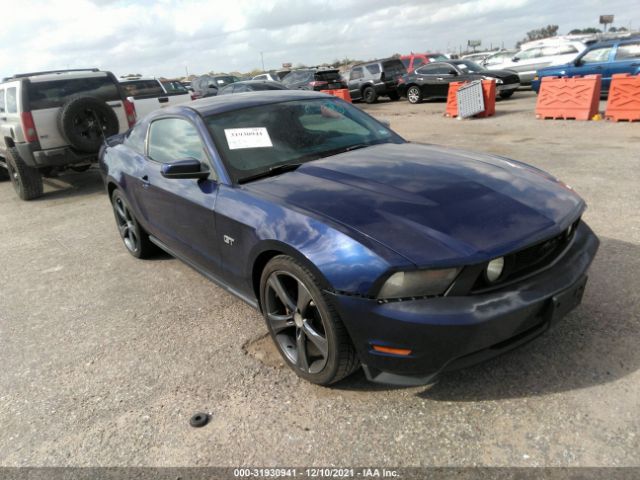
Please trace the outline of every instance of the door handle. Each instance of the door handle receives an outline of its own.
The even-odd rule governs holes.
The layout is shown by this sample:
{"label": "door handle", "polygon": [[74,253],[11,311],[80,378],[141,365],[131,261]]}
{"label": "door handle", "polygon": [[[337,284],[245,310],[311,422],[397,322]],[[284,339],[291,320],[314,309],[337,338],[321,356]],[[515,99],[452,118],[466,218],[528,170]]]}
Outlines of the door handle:
{"label": "door handle", "polygon": [[145,176],[141,177],[141,181],[143,188],[148,188],[150,185],[149,179],[147,175],[143,175]]}
{"label": "door handle", "polygon": [[437,80],[442,81],[445,79],[442,77],[437,77]]}
{"label": "door handle", "polygon": [[168,97],[159,97],[158,99],[159,103],[167,103],[169,101]]}

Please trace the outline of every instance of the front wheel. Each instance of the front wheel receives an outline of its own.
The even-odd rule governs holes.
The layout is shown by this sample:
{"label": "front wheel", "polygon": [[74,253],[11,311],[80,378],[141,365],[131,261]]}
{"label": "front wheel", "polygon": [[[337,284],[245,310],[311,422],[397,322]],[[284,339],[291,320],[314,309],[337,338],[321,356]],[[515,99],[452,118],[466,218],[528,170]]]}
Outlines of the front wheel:
{"label": "front wheel", "polygon": [[411,86],[407,91],[407,98],[410,104],[417,104],[421,102],[422,100],[422,93],[421,89],[417,86]]}
{"label": "front wheel", "polygon": [[301,377],[315,384],[328,385],[336,382],[349,375],[359,367],[359,360],[345,327],[335,310],[325,296],[313,273],[296,260],[288,256],[281,255],[272,259],[262,271],[260,297],[262,311],[271,336],[286,363]]}
{"label": "front wheel", "polygon": [[118,231],[125,246],[131,255],[137,258],[149,258],[156,250],[155,246],[149,239],[148,235],[140,225],[131,210],[129,205],[122,192],[117,189],[113,191],[111,199]]}
{"label": "front wheel", "polygon": [[376,102],[378,97],[376,92],[374,88],[370,86],[367,86],[363,91],[363,97],[366,103],[368,104],[372,104]]}
{"label": "front wheel", "polygon": [[514,93],[515,90],[511,90],[507,91],[503,91],[499,94],[502,99],[506,99],[511,97]]}

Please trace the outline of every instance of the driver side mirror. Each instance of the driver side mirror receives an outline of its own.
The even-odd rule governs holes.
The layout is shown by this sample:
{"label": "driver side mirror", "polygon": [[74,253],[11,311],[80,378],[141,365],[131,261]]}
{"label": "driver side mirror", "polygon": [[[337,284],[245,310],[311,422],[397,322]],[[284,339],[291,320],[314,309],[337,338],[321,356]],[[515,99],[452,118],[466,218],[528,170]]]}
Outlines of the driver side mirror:
{"label": "driver side mirror", "polygon": [[209,169],[203,166],[200,161],[193,158],[188,158],[186,159],[169,163],[164,163],[161,168],[161,173],[163,177],[170,179],[206,179],[210,174]]}
{"label": "driver side mirror", "polygon": [[573,62],[576,67],[578,67],[582,65],[582,63],[581,59],[575,59],[574,62]]}
{"label": "driver side mirror", "polygon": [[512,57],[512,61],[515,62],[517,62],[521,59],[517,56],[513,56],[515,57]]}

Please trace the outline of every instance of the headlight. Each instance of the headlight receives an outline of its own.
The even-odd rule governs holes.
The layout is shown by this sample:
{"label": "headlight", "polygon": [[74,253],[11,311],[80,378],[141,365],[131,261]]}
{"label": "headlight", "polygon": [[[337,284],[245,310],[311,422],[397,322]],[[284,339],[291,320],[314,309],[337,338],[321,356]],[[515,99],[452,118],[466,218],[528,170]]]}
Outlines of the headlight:
{"label": "headlight", "polygon": [[504,257],[500,257],[490,261],[487,266],[485,272],[486,278],[489,283],[493,283],[497,281],[501,276],[504,270],[505,260],[504,262]]}
{"label": "headlight", "polygon": [[387,299],[426,296],[439,295],[445,292],[457,275],[460,270],[456,268],[449,269],[428,270],[401,272],[397,272],[390,276],[379,291],[378,298]]}

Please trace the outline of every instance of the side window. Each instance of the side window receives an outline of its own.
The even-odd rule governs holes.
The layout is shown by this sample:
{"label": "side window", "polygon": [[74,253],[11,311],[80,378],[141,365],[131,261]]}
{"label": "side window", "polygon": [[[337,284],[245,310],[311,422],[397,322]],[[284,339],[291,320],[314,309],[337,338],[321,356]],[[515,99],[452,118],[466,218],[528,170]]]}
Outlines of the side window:
{"label": "side window", "polygon": [[581,59],[581,63],[584,64],[599,63],[606,62],[608,59],[611,51],[613,47],[609,46],[609,47],[598,48],[588,51]]}
{"label": "side window", "polygon": [[539,58],[542,54],[542,49],[540,48],[533,48],[531,49],[525,50],[520,52],[515,55],[518,59],[526,60],[527,59]]}
{"label": "side window", "polygon": [[17,91],[16,87],[11,87],[6,90],[6,109],[7,113],[17,113]]}
{"label": "side window", "polygon": [[154,121],[151,125],[149,135],[148,156],[153,160],[162,163],[171,162],[181,160],[188,158],[193,158],[205,163],[207,162],[203,144],[196,128],[187,120],[176,118],[168,118]]}
{"label": "side window", "polygon": [[636,43],[632,43],[621,45],[619,45],[616,53],[615,60],[621,61],[640,58],[640,42]]}
{"label": "side window", "polygon": [[416,70],[416,73],[423,75],[432,75],[437,73],[438,66],[436,65],[426,65]]}
{"label": "side window", "polygon": [[249,90],[245,84],[242,84],[238,85],[234,85],[233,88],[233,93],[240,93],[249,91]]}
{"label": "side window", "polygon": [[361,67],[355,67],[357,68],[353,68],[350,75],[350,80],[354,80],[358,79],[363,78],[363,68]]}
{"label": "side window", "polygon": [[418,73],[422,74],[435,75],[445,75],[455,71],[450,65],[439,63],[434,63],[420,68]]}
{"label": "side window", "polygon": [[124,144],[139,154],[144,155],[145,142],[147,129],[147,124],[146,123],[142,124],[139,124],[134,127],[126,138]]}
{"label": "side window", "polygon": [[372,64],[366,66],[367,71],[372,75],[376,75],[380,73],[380,66],[377,64]]}
{"label": "side window", "polygon": [[5,94],[4,89],[0,89],[0,113],[4,113],[5,111]]}

